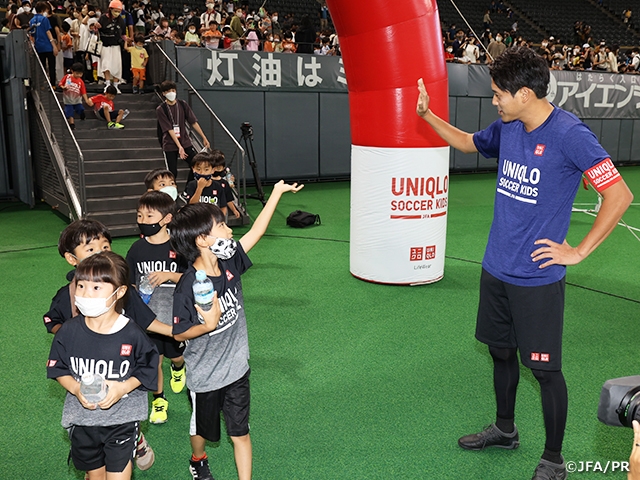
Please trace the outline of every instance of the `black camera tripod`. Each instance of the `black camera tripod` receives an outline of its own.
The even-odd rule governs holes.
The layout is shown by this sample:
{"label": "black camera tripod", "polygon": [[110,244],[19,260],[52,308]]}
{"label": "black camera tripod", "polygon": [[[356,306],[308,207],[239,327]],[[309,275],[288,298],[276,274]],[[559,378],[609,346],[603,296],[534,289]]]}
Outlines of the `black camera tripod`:
{"label": "black camera tripod", "polygon": [[247,158],[253,173],[257,193],[246,195],[246,197],[259,200],[263,206],[266,204],[265,197],[255,159],[255,154],[253,146],[253,130],[252,126],[248,121],[241,124],[242,138],[244,141]]}

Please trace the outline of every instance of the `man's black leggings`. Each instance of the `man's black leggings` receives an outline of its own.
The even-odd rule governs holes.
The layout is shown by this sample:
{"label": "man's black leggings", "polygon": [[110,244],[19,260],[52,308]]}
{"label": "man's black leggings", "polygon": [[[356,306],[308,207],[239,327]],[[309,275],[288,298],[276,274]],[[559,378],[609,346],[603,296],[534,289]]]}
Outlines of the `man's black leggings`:
{"label": "man's black leggings", "polygon": [[[542,405],[546,434],[545,448],[557,452],[561,451],[566,423],[568,406],[568,400],[566,384],[561,371],[547,371],[532,369],[532,373],[539,383],[541,390]],[[515,408],[516,392],[519,380],[519,365],[517,357],[517,348],[498,348],[489,346],[489,350],[494,362],[494,384],[497,406],[497,416],[499,420],[513,420],[515,416]]]}

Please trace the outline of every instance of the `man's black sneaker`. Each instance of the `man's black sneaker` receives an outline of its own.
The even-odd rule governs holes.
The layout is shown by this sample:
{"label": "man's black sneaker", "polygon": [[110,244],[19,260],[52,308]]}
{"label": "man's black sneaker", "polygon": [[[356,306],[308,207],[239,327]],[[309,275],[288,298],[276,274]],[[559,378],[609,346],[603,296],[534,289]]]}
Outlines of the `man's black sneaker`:
{"label": "man's black sneaker", "polygon": [[478,433],[461,437],[458,441],[459,446],[464,449],[471,450],[482,450],[491,447],[496,447],[506,449],[516,449],[519,445],[519,437],[517,429],[514,425],[514,432],[507,434],[498,429],[495,424],[491,424],[482,431]]}
{"label": "man's black sneaker", "polygon": [[190,472],[192,476],[193,480],[214,480],[211,474],[208,463],[208,459],[202,459],[204,460],[196,461],[190,460]]}
{"label": "man's black sneaker", "polygon": [[567,477],[567,471],[565,461],[561,464],[557,464],[546,460],[545,459],[541,459],[534,473],[532,480],[565,480]]}

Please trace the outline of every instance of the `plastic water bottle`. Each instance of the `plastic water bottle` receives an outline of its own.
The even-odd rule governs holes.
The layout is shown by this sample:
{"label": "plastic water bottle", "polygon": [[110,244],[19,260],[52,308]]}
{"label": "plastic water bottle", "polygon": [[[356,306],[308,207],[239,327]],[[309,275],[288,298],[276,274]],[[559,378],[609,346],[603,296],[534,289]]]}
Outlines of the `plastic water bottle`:
{"label": "plastic water bottle", "polygon": [[228,168],[226,171],[226,174],[224,178],[226,180],[230,187],[234,188],[234,177]]}
{"label": "plastic water bottle", "polygon": [[69,87],[72,83],[71,76],[69,73],[67,76],[66,82],[66,86]]}
{"label": "plastic water bottle", "polygon": [[100,374],[84,373],[81,378],[80,391],[85,398],[90,403],[99,403],[106,397],[108,388],[103,377]]}
{"label": "plastic water bottle", "polygon": [[202,308],[202,310],[207,311],[212,308],[213,298],[215,291],[211,281],[204,270],[198,270],[196,273],[196,279],[194,282],[192,287],[196,304]]}
{"label": "plastic water bottle", "polygon": [[147,276],[141,276],[138,287],[138,292],[145,304],[148,304],[154,291],[155,287],[152,286]]}

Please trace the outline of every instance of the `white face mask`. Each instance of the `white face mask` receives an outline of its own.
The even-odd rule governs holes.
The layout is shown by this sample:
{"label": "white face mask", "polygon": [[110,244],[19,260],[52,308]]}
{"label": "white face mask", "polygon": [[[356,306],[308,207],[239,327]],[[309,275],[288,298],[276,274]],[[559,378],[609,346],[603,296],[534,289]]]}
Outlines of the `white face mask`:
{"label": "white face mask", "polygon": [[169,195],[175,201],[177,198],[178,194],[177,187],[175,186],[167,186],[160,189],[160,191]]}
{"label": "white face mask", "polygon": [[207,5],[207,9],[209,10],[213,10],[215,6],[215,5],[210,3],[208,4]]}
{"label": "white face mask", "polygon": [[227,239],[223,238],[216,238],[216,239],[213,245],[209,247],[212,253],[218,258],[222,260],[227,260],[231,258],[235,254],[237,249],[237,245],[236,241],[232,238]]}
{"label": "white face mask", "polygon": [[496,36],[496,41],[499,42],[501,42],[502,41],[502,37],[498,36],[497,38]]}
{"label": "white face mask", "polygon": [[190,33],[194,34],[196,30],[194,29],[196,28],[190,28],[189,31]]}
{"label": "white face mask", "polygon": [[273,19],[272,20],[275,22],[277,22],[278,18],[279,17],[275,16],[271,18]]}
{"label": "white face mask", "polygon": [[117,298],[107,307],[107,302],[111,297],[115,295],[118,290],[118,287],[108,298],[92,298],[75,296],[75,305],[83,316],[93,318],[98,317],[109,311],[113,305],[117,302]]}
{"label": "white face mask", "polygon": [[176,100],[177,94],[176,92],[166,92],[165,95],[166,99],[172,102]]}

